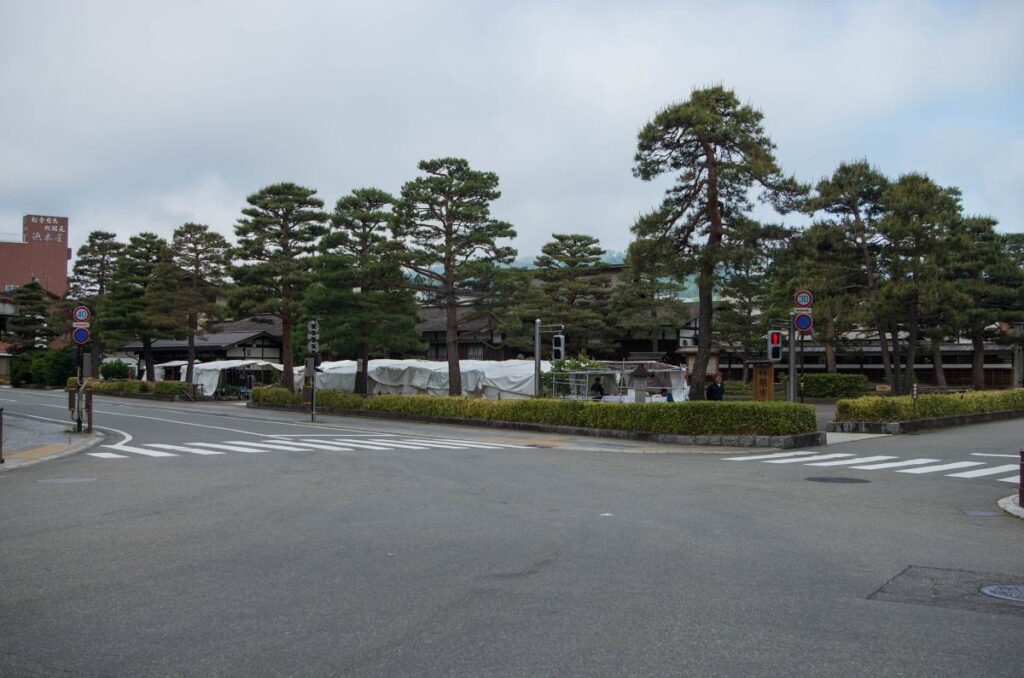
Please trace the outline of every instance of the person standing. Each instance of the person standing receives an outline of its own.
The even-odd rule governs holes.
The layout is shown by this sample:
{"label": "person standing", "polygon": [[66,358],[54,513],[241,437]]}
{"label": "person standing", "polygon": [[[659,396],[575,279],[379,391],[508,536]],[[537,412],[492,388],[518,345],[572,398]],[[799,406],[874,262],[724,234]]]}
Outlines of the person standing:
{"label": "person standing", "polygon": [[722,401],[724,397],[724,386],[723,379],[720,373],[719,374],[715,374],[713,382],[709,384],[706,390],[706,399],[710,401]]}
{"label": "person standing", "polygon": [[592,400],[599,401],[603,399],[605,393],[601,377],[596,377],[594,382],[590,389],[591,397]]}

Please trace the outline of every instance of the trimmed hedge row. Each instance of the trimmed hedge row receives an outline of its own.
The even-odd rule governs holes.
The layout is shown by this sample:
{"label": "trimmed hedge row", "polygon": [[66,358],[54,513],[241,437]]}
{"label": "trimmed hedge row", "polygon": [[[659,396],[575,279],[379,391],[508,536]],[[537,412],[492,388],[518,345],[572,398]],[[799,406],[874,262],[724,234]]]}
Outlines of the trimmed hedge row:
{"label": "trimmed hedge row", "polygon": [[799,394],[805,397],[816,398],[836,398],[861,395],[868,390],[868,376],[857,374],[807,374],[800,377]]}
{"label": "trimmed hedge row", "polygon": [[185,394],[187,389],[183,382],[171,381],[154,382],[135,380],[112,380],[102,381],[91,379],[87,384],[95,392],[102,393],[137,394],[146,394],[150,393],[169,396]]}
{"label": "trimmed hedge row", "polygon": [[[329,410],[354,410],[411,414],[444,417],[542,424],[573,427],[639,431],[683,435],[792,435],[817,431],[814,407],[794,403],[706,402],[628,404],[544,399],[495,400],[445,397],[380,395],[368,397],[333,391],[319,391],[317,397],[317,406]],[[300,396],[280,387],[254,389],[252,399],[256,404],[279,405],[295,405],[301,402]]]}
{"label": "trimmed hedge row", "polygon": [[983,391],[954,394],[932,394],[919,396],[915,402],[911,396],[889,397],[871,396],[837,401],[836,421],[879,422],[883,423],[968,414],[1017,410],[1024,410],[1024,388],[999,391]]}

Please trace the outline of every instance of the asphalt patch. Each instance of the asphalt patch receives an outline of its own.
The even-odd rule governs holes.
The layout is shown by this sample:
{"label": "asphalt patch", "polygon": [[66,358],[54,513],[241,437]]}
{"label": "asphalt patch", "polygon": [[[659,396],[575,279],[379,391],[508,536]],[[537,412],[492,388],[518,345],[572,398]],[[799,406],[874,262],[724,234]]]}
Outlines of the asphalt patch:
{"label": "asphalt patch", "polygon": [[1024,576],[951,569],[910,566],[869,596],[869,600],[897,603],[914,604],[967,610],[976,612],[1024,617],[1024,601],[1018,601],[984,595],[982,589],[987,587],[1002,588],[1022,585]]}

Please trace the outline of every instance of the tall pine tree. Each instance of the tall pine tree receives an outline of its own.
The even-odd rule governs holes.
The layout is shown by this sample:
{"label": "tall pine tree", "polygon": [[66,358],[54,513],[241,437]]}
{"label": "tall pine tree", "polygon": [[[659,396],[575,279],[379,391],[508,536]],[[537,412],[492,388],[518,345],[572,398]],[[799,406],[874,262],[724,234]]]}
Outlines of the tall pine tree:
{"label": "tall pine tree", "polygon": [[183,285],[179,292],[181,307],[185,310],[187,327],[188,353],[186,372],[186,382],[192,384],[196,352],[195,347],[195,337],[200,328],[200,320],[209,320],[219,315],[219,307],[216,302],[217,294],[223,285],[226,271],[228,244],[224,237],[202,224],[186,223],[174,231],[171,245],[173,260],[183,276]]}
{"label": "tall pine tree", "polygon": [[241,263],[232,267],[231,272],[236,284],[231,302],[235,309],[244,313],[263,312],[278,316],[282,322],[282,386],[294,389],[294,362],[293,333],[296,322],[300,320],[302,295],[312,280],[310,257],[316,252],[318,240],[326,231],[327,214],[322,211],[323,201],[315,197],[316,191],[293,183],[279,183],[267,187],[247,197],[248,205],[234,227],[238,242],[232,253]]}
{"label": "tall pine tree", "polygon": [[47,321],[51,304],[51,297],[38,281],[34,279],[24,285],[15,289],[11,296],[18,314],[8,319],[7,326],[6,341],[11,345],[12,354],[20,354],[39,349],[45,349],[54,335]]}

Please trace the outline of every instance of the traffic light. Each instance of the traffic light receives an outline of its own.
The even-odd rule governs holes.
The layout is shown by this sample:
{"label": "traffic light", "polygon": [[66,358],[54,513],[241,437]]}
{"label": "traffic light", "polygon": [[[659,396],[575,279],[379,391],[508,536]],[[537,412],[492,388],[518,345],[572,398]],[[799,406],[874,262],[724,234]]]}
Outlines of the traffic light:
{"label": "traffic light", "polygon": [[768,358],[776,363],[782,360],[782,332],[777,330],[770,330],[767,334],[767,348]]}
{"label": "traffic light", "polygon": [[552,336],[552,360],[561,360],[565,359],[565,335],[557,334]]}

